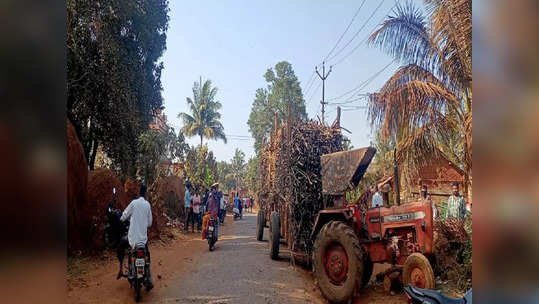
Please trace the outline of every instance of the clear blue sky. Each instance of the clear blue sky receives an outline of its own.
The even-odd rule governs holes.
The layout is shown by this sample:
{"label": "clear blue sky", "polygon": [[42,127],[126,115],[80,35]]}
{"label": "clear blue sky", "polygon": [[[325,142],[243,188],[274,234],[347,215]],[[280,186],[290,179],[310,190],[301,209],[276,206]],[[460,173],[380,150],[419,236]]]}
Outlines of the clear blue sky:
{"label": "clear blue sky", "polygon": [[[335,44],[363,1],[170,1],[170,24],[167,41],[167,49],[162,59],[165,67],[162,76],[164,104],[169,123],[178,130],[182,123],[177,117],[178,112],[187,111],[186,96],[192,96],[192,86],[199,78],[210,79],[219,90],[217,98],[222,104],[222,121],[227,135],[249,136],[248,140],[240,140],[230,137],[227,145],[220,141],[210,141],[209,146],[218,160],[230,160],[236,147],[246,153],[247,158],[254,156],[253,141],[248,130],[247,122],[257,88],[267,86],[263,76],[267,69],[284,60],[290,62],[302,86],[308,114],[310,118],[320,115],[321,86],[315,91],[321,81],[316,77],[315,82],[305,96],[305,90],[316,65],[320,63]],[[333,71],[326,81],[326,99],[338,96],[366,81],[390,63],[393,59],[377,48],[364,43],[345,60],[333,67]],[[341,125],[353,133],[348,135],[354,147],[368,146],[372,137],[366,109],[342,112]],[[368,36],[395,4],[395,0],[386,0],[359,34],[334,60],[330,60],[328,65],[333,64],[351,51]],[[367,0],[333,54],[337,52],[353,37],[382,1]],[[392,64],[371,81],[360,93],[376,92],[397,68],[397,64]],[[326,121],[333,121],[336,115],[336,106],[327,106]],[[196,137],[188,140],[190,144],[197,144],[200,140]],[[359,100],[348,105],[365,105],[365,101]],[[418,6],[422,8],[422,1],[416,0]]]}

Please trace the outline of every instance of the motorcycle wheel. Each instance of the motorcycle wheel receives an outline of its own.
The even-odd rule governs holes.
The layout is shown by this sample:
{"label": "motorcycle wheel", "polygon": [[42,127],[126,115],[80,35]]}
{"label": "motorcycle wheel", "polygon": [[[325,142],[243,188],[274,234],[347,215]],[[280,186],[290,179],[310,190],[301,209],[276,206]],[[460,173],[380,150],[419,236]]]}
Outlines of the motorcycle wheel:
{"label": "motorcycle wheel", "polygon": [[109,235],[108,230],[106,227],[103,231],[102,240],[105,248],[110,248],[110,239]]}
{"label": "motorcycle wheel", "polygon": [[213,235],[208,241],[209,249],[209,251],[213,251],[215,242],[214,239]]}
{"label": "motorcycle wheel", "polygon": [[135,301],[138,303],[141,299],[141,280],[137,279],[135,279]]}

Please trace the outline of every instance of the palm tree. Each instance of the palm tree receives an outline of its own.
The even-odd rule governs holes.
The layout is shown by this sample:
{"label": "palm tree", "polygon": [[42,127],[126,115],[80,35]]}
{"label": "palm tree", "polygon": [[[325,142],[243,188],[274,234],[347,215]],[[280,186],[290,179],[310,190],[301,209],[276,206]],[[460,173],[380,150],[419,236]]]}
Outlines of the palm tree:
{"label": "palm tree", "polygon": [[208,139],[222,139],[226,144],[227,140],[224,132],[224,128],[220,121],[221,115],[218,111],[222,106],[220,102],[215,100],[218,89],[211,86],[211,80],[206,80],[203,85],[201,78],[199,82],[195,82],[193,86],[193,100],[189,97],[186,98],[187,103],[190,107],[191,115],[183,112],[178,114],[178,118],[182,119],[184,125],[181,130],[185,135],[190,137],[199,135],[201,147],[202,146],[204,137]]}
{"label": "palm tree", "polygon": [[425,0],[427,12],[430,17],[430,24],[411,2],[403,6],[398,5],[393,12],[370,37],[369,42],[378,46],[399,61],[402,65],[384,85],[380,91],[369,96],[369,113],[372,125],[378,128],[385,139],[390,138],[397,143],[398,159],[409,164],[405,177],[409,179],[418,168],[441,153],[463,166],[466,173],[465,189],[468,187],[472,169],[472,59],[472,22],[471,0]]}

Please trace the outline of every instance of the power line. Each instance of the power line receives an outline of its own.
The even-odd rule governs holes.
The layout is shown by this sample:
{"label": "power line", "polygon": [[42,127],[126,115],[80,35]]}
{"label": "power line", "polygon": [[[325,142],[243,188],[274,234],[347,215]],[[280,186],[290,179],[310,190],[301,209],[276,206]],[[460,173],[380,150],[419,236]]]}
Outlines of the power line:
{"label": "power line", "polygon": [[316,92],[320,87],[322,83],[320,82],[316,88],[315,88],[310,97],[311,98],[309,98],[307,103],[311,103],[310,102],[314,96]]}
{"label": "power line", "polygon": [[[380,70],[354,88],[337,97],[329,99],[327,100],[335,100],[345,96],[351,93],[356,92],[361,90],[367,85],[371,82],[379,75],[384,71],[392,64],[397,60],[395,58]],[[358,95],[351,95],[347,101],[349,101],[351,97],[356,96]],[[339,104],[337,103],[330,103],[333,104]]]}
{"label": "power line", "polygon": [[307,95],[309,90],[312,86],[314,80],[315,72],[316,71],[313,71],[310,78],[305,87],[306,88],[304,92],[302,93],[305,95]]}
{"label": "power line", "polygon": [[366,21],[348,42],[334,55],[327,60],[330,61],[334,59],[336,57],[352,42],[363,29],[378,10],[385,1],[386,0],[382,0],[370,16]]}
{"label": "power line", "polygon": [[328,58],[336,48],[344,36],[347,32],[357,16],[363,6],[366,1],[367,0],[363,0],[363,1],[360,6],[356,11],[356,12],[349,23],[345,30],[341,35],[333,47],[324,59],[325,62]]}
{"label": "power line", "polygon": [[[370,36],[370,34],[369,34],[362,40],[349,52],[335,63],[334,62],[334,66],[339,64],[341,63],[357,50],[361,45],[367,41]],[[395,3],[388,11],[378,23],[380,23],[385,19],[398,3],[398,1],[395,1]]]}

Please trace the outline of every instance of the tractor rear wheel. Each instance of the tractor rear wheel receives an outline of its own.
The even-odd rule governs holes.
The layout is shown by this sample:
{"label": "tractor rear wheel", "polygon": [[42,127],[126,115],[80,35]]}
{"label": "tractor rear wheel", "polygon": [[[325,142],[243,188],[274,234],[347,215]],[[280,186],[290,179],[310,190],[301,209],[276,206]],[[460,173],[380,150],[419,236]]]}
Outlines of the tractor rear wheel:
{"label": "tractor rear wheel", "polygon": [[322,227],[315,241],[313,249],[313,270],[316,281],[322,293],[326,299],[333,303],[340,303],[349,300],[361,286],[363,277],[364,254],[354,230],[343,222],[331,221]]}
{"label": "tractor rear wheel", "polygon": [[274,211],[271,214],[271,220],[269,232],[270,259],[277,260],[279,255],[280,233],[280,218],[278,213]]}
{"label": "tractor rear wheel", "polygon": [[263,235],[265,223],[264,212],[263,210],[259,210],[258,213],[257,224],[257,228],[256,237],[258,241],[262,241],[263,239]]}
{"label": "tractor rear wheel", "polygon": [[419,253],[412,253],[406,260],[403,269],[403,282],[405,286],[412,285],[420,288],[429,289],[433,289],[435,286],[435,280],[433,271],[431,266],[427,258],[423,254]]}

